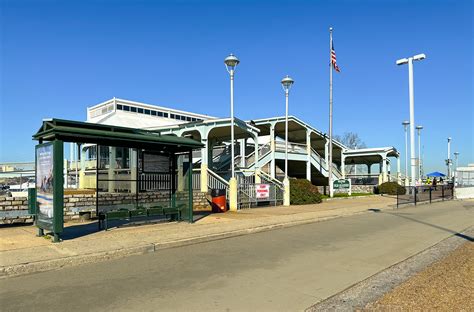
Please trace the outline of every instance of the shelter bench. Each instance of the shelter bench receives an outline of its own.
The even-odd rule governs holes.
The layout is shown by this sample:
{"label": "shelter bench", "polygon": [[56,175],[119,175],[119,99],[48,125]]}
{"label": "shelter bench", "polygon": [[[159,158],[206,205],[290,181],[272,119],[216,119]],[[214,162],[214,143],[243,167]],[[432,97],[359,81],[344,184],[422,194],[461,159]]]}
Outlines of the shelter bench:
{"label": "shelter bench", "polygon": [[149,219],[155,217],[163,216],[166,218],[170,217],[170,220],[180,220],[181,215],[181,211],[184,207],[184,205],[180,205],[175,208],[169,207],[154,206],[149,208],[140,208],[132,210],[124,209],[108,211],[99,213],[99,227],[108,230],[108,222],[110,221],[125,220],[130,221],[134,219],[143,218]]}

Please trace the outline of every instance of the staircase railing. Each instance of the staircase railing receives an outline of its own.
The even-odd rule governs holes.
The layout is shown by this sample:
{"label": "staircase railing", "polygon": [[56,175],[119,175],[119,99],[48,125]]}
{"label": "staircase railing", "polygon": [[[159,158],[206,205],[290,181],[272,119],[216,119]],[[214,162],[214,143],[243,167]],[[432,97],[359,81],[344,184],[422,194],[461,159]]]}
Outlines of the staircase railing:
{"label": "staircase railing", "polygon": [[260,178],[264,181],[268,183],[272,183],[279,187],[279,188],[283,188],[283,183],[277,179],[272,177],[268,173],[261,171],[259,173]]}
{"label": "staircase railing", "polygon": [[207,178],[208,188],[211,189],[228,189],[229,185],[229,182],[224,179],[216,173],[208,168],[207,170],[208,174],[208,180]]}

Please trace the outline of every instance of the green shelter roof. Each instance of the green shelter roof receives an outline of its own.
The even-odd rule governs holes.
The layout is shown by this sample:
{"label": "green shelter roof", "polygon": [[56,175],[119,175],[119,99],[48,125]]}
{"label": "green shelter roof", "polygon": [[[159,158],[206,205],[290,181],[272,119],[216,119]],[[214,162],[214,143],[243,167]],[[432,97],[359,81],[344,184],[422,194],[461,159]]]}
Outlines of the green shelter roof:
{"label": "green shelter roof", "polygon": [[194,140],[170,135],[161,135],[155,132],[139,129],[75,121],[59,119],[49,119],[44,121],[37,133],[33,135],[33,139],[41,141],[45,141],[62,140],[66,142],[85,143],[89,143],[112,146],[140,148],[145,148],[151,150],[171,150],[175,152],[186,151],[203,147],[203,144]]}

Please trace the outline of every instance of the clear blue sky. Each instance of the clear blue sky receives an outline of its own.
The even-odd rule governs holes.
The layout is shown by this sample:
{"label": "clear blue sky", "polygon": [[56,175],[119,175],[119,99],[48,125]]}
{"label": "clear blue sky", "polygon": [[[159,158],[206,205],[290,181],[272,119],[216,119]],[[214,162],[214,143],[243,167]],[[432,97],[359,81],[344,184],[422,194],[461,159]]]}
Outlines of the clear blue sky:
{"label": "clear blue sky", "polygon": [[86,108],[113,96],[219,116],[229,116],[229,79],[222,60],[232,51],[242,60],[236,72],[235,111],[238,118],[249,119],[284,114],[284,97],[279,81],[288,73],[296,80],[290,97],[290,113],[299,117],[323,131],[328,131],[328,27],[333,25],[335,47],[341,72],[334,79],[334,125],[336,135],[349,131],[358,133],[367,146],[396,146],[404,155],[404,137],[401,121],[408,118],[408,67],[395,65],[396,59],[422,53],[428,58],[415,64],[415,104],[417,124],[425,126],[422,136],[427,171],[445,169],[446,137],[453,137],[452,150],[460,152],[460,164],[474,163],[473,124],[473,1],[227,1],[91,1],[17,1],[0,0],[1,6],[1,79],[0,161],[33,161],[34,145],[30,137],[38,128],[43,118],[50,117],[86,120]]}

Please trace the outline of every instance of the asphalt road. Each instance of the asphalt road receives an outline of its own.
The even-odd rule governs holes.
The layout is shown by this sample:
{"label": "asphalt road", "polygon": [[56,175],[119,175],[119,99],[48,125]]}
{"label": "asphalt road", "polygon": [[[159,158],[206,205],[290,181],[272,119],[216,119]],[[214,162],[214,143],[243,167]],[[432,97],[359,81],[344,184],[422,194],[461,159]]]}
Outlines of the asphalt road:
{"label": "asphalt road", "polygon": [[396,263],[405,259],[474,224],[474,202],[446,202],[405,208],[396,211],[375,212],[316,223],[160,251],[155,253],[106,262],[85,265],[25,276],[0,280],[1,311],[54,311],[58,310],[103,311],[166,311],[170,310],[203,311],[217,310],[222,311],[287,311],[302,310]]}

